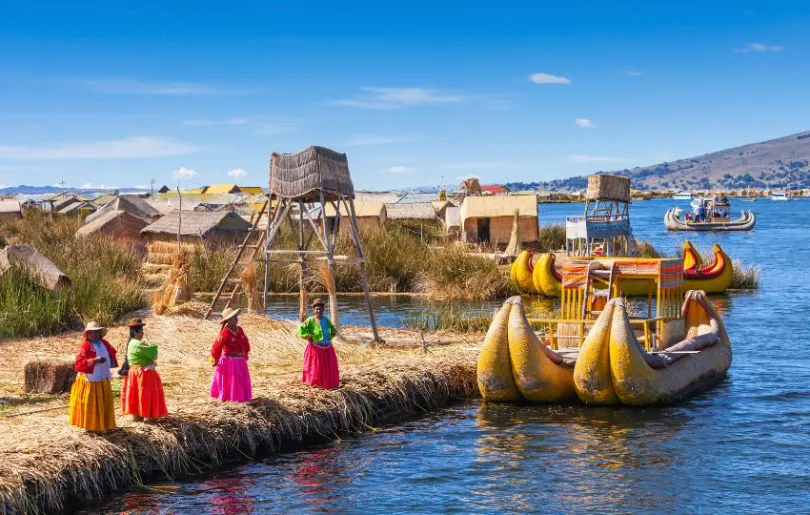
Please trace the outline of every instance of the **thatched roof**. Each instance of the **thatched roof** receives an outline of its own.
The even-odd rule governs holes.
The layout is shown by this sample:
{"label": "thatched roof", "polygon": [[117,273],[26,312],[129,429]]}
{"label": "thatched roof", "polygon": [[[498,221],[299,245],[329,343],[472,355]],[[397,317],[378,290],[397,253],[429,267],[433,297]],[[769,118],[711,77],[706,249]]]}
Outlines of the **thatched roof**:
{"label": "thatched roof", "polygon": [[375,192],[365,191],[355,191],[355,201],[373,201],[385,203],[394,203],[398,201],[403,197],[402,193],[394,191]]}
{"label": "thatched roof", "polygon": [[388,219],[397,220],[428,220],[433,221],[437,219],[436,212],[431,203],[425,202],[426,203],[385,204]]}
{"label": "thatched roof", "polygon": [[0,213],[21,213],[21,205],[18,199],[4,199],[0,201]]}
{"label": "thatched roof", "polygon": [[630,180],[628,177],[605,174],[596,174],[588,176],[588,185],[586,193],[586,198],[590,200],[600,199],[627,202],[631,201]]}
{"label": "thatched roof", "polygon": [[[219,211],[207,212],[187,211],[183,210],[180,231],[180,236],[200,236],[205,237],[215,232],[224,232],[228,233],[248,231],[252,226],[236,213]],[[180,220],[180,211],[171,211],[158,220],[142,230],[140,234],[165,234],[176,235],[178,231],[178,224]]]}
{"label": "thatched roof", "polygon": [[312,146],[300,152],[291,154],[273,153],[270,162],[270,192],[280,197],[299,199],[312,202],[319,199],[319,190],[323,190],[326,200],[336,199],[338,194],[342,194],[350,198],[354,198],[354,190],[351,178],[346,155],[323,147]]}
{"label": "thatched roof", "polygon": [[86,201],[75,200],[70,203],[65,205],[57,211],[61,214],[66,214],[82,209],[90,210],[90,211],[94,212],[98,209],[93,203]]}
{"label": "thatched roof", "polygon": [[53,291],[71,287],[71,281],[51,260],[38,252],[31,246],[23,244],[12,244],[0,250],[0,275],[13,267],[22,268],[32,280],[36,281],[42,287]]}
{"label": "thatched roof", "polygon": [[154,221],[162,215],[160,211],[146,200],[136,195],[121,195],[114,198],[105,204],[95,213],[87,217],[86,223],[90,223],[100,216],[106,213],[116,211],[124,211],[149,223]]}
{"label": "thatched roof", "polygon": [[460,208],[460,217],[462,222],[469,218],[481,218],[510,217],[514,216],[515,211],[519,209],[521,217],[537,217],[537,199],[533,196],[523,196],[493,195],[491,196],[467,196],[464,200]]}
{"label": "thatched roof", "polygon": [[121,210],[107,210],[98,212],[93,214],[94,219],[90,222],[85,224],[76,231],[76,237],[82,237],[99,232],[113,237],[122,236],[132,236],[137,237],[142,229],[148,225],[148,222],[125,211]]}
{"label": "thatched roof", "polygon": [[[354,201],[356,218],[372,217],[383,218],[386,214],[386,207],[384,203],[380,202],[366,202]],[[332,204],[326,204],[326,217],[336,217],[336,211]],[[345,217],[348,213],[343,203],[339,203],[340,210],[340,214]]]}

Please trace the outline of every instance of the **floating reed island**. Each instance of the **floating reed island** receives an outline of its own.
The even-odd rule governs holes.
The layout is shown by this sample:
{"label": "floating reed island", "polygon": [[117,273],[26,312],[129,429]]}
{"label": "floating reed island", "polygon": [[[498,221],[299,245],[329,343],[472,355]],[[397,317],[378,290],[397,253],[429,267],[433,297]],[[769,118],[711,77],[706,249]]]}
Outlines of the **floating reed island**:
{"label": "floating reed island", "polygon": [[[35,361],[51,363],[72,362],[80,336],[79,332],[44,338],[3,341],[6,357],[0,364],[0,445],[3,457],[0,467],[0,496],[4,513],[55,513],[97,501],[114,492],[158,480],[173,480],[203,475],[228,462],[246,461],[258,456],[336,437],[339,433],[364,431],[444,406],[456,399],[476,397],[475,363],[482,334],[430,333],[402,330],[381,330],[386,345],[372,346],[362,342],[372,339],[365,329],[345,327],[336,348],[341,368],[341,388],[330,392],[301,384],[301,362],[306,342],[296,337],[294,324],[246,314],[240,321],[250,338],[254,401],[247,403],[221,403],[208,398],[212,369],[208,362],[210,345],[220,329],[217,323],[184,316],[172,317],[152,316],[145,318],[148,341],[159,344],[158,370],[163,378],[170,418],[143,424],[121,416],[120,403],[116,397],[117,429],[101,434],[86,433],[67,424],[68,395],[23,394],[24,363]],[[121,352],[127,338],[126,327],[111,328],[106,338]],[[113,389],[118,392],[121,382],[116,378]]]}

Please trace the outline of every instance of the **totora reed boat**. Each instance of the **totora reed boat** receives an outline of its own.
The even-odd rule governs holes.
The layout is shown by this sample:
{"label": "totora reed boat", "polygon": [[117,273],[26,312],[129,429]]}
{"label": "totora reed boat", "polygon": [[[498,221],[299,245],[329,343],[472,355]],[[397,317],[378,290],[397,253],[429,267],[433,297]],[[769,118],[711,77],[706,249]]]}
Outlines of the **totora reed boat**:
{"label": "totora reed boat", "polygon": [[[561,312],[556,319],[528,319],[519,296],[508,299],[493,320],[479,356],[477,369],[479,390],[485,400],[510,402],[521,401],[556,403],[575,398],[589,404],[614,405],[651,405],[675,402],[714,384],[724,377],[731,363],[731,345],[721,319],[703,291],[689,291],[684,295],[683,263],[681,259],[638,259],[615,261],[609,265],[592,260],[582,260],[565,265],[562,275]],[[647,281],[651,292],[645,310],[634,305],[631,309],[622,298],[624,285],[631,281]],[[547,327],[543,341],[533,331],[532,323]],[[689,258],[697,269],[701,267],[698,256]],[[603,283],[601,290],[595,288],[596,283]]]}

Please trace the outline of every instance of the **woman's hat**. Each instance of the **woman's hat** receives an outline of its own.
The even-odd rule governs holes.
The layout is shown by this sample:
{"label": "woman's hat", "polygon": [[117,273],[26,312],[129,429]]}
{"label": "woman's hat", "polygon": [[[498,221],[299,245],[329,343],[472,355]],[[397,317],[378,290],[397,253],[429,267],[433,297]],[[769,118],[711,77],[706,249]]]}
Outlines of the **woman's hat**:
{"label": "woman's hat", "polygon": [[133,318],[133,319],[128,320],[127,327],[131,328],[142,327],[146,324],[142,321],[142,319],[137,318]]}
{"label": "woman's hat", "polygon": [[84,329],[83,331],[83,335],[90,331],[100,331],[102,338],[107,334],[107,328],[100,326],[96,321],[90,321]]}
{"label": "woman's hat", "polygon": [[312,308],[316,308],[314,307],[319,306],[324,307],[325,305],[322,299],[321,298],[317,298],[315,299],[314,299],[311,305]]}
{"label": "woman's hat", "polygon": [[241,308],[227,308],[222,312],[221,319],[221,323],[227,322],[230,319],[236,316],[241,312]]}

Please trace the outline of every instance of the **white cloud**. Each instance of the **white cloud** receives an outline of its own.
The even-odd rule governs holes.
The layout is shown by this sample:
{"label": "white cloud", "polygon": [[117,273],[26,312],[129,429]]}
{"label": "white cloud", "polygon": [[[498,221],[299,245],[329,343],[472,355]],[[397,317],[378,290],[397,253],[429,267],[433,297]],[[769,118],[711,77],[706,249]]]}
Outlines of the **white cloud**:
{"label": "white cloud", "polygon": [[403,166],[393,166],[385,169],[386,172],[394,174],[407,174],[415,172],[415,168],[411,167]]}
{"label": "white cloud", "polygon": [[184,95],[205,95],[225,93],[223,90],[209,86],[193,83],[171,82],[156,82],[121,79],[100,79],[83,81],[84,85],[94,90],[106,93],[159,95],[181,96]]}
{"label": "white cloud", "polygon": [[464,101],[463,97],[439,93],[432,89],[422,88],[395,88],[363,87],[358,98],[350,99],[342,99],[329,102],[330,105],[365,108],[370,109],[391,109],[425,105],[430,105],[452,103]]}
{"label": "white cloud", "polygon": [[409,141],[415,138],[412,136],[395,136],[373,135],[359,135],[341,144],[343,146],[366,146],[388,144]]}
{"label": "white cloud", "polygon": [[58,145],[29,147],[0,145],[0,158],[13,159],[117,159],[163,157],[192,154],[199,151],[199,147],[164,138],[144,136],[136,136],[122,139]]}
{"label": "white cloud", "polygon": [[567,157],[568,160],[574,163],[582,164],[591,163],[621,163],[633,160],[625,157],[602,156],[586,155],[572,155]]}
{"label": "white cloud", "polygon": [[627,75],[632,77],[637,76],[639,76],[643,74],[643,71],[637,70],[631,70],[626,73]]}
{"label": "white cloud", "polygon": [[448,170],[479,170],[499,168],[505,166],[505,164],[501,163],[482,161],[475,162],[462,162],[445,164],[440,166],[440,168]]}
{"label": "white cloud", "polygon": [[747,44],[746,46],[734,50],[735,53],[765,52],[778,52],[784,49],[784,46],[774,45],[766,45],[762,43],[756,42]]}
{"label": "white cloud", "polygon": [[571,80],[566,77],[543,73],[535,73],[529,76],[530,81],[536,84],[571,84]]}
{"label": "white cloud", "polygon": [[174,178],[178,180],[187,179],[198,175],[196,171],[192,169],[181,167],[176,170],[173,174]]}
{"label": "white cloud", "polygon": [[242,178],[248,175],[248,174],[245,170],[240,168],[235,168],[237,169],[232,169],[227,172],[227,175],[234,178]]}
{"label": "white cloud", "polygon": [[0,184],[0,189],[4,189],[10,187],[10,186],[4,184]]}
{"label": "white cloud", "polygon": [[117,189],[117,186],[113,186],[101,184],[84,183],[80,188],[83,189]]}
{"label": "white cloud", "polygon": [[575,121],[576,125],[577,125],[581,128],[594,128],[596,127],[590,119],[584,118],[576,118]]}

